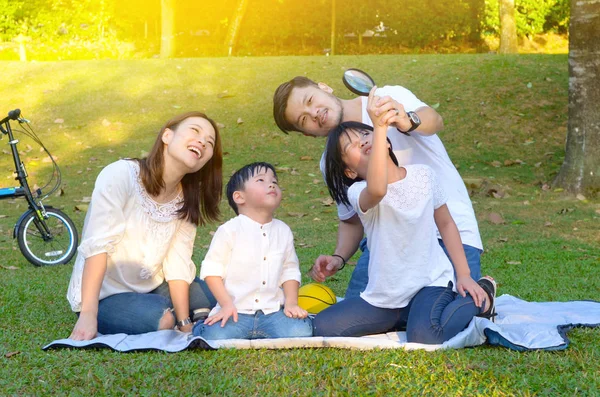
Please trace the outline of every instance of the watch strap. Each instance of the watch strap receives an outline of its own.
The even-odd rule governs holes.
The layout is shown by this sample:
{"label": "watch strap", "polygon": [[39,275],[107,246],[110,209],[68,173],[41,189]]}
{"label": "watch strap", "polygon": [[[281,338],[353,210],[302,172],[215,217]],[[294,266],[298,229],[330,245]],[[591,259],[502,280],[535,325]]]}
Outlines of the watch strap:
{"label": "watch strap", "polygon": [[177,327],[180,328],[192,323],[192,322],[190,318],[191,317],[187,317],[186,319],[180,320],[176,322]]}

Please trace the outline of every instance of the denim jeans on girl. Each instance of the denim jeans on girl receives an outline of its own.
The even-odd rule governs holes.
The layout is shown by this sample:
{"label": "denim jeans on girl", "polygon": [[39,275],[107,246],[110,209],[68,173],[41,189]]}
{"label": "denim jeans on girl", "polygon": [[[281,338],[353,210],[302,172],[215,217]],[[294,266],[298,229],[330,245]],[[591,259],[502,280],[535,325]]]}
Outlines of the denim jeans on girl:
{"label": "denim jeans on girl", "polygon": [[[368,274],[369,252],[367,245],[367,239],[365,237],[360,243],[360,248],[362,253],[358,260],[350,280],[345,294],[345,298],[359,297],[361,292],[365,290],[368,283]],[[471,276],[476,282],[481,276],[481,266],[480,257],[482,253],[482,250],[468,245],[463,244],[463,246],[468,264],[471,272]],[[446,248],[442,240],[440,238],[438,242],[443,249],[446,255],[450,258]]]}
{"label": "denim jeans on girl", "polygon": [[371,305],[359,297],[346,299],[320,312],[313,320],[314,336],[361,336],[371,334],[383,333],[397,330],[405,325],[406,329],[408,342],[431,344],[440,344],[452,338],[466,327],[474,316],[481,313],[482,309],[476,307],[474,302],[470,295],[463,297],[452,291],[452,282],[446,287],[426,287],[420,290],[405,308],[397,309],[379,308]]}
{"label": "denim jeans on girl", "polygon": [[295,318],[290,318],[285,315],[282,308],[279,311],[266,315],[260,310],[253,314],[238,314],[238,321],[234,323],[233,318],[229,318],[224,327],[221,327],[221,321],[209,326],[199,322],[194,325],[193,332],[194,336],[199,336],[207,340],[230,339],[254,339],[277,338],[302,337],[308,337],[312,336],[312,322],[310,318],[299,319]]}
{"label": "denim jeans on girl", "polygon": [[[167,283],[163,282],[159,287],[148,293],[136,293],[132,292],[113,295],[101,300],[98,307],[98,333],[103,334],[110,334],[123,333],[131,335],[157,331],[160,320],[166,311],[173,308]],[[216,300],[204,282],[197,278],[190,285],[190,313],[199,308],[213,308],[216,304]]]}

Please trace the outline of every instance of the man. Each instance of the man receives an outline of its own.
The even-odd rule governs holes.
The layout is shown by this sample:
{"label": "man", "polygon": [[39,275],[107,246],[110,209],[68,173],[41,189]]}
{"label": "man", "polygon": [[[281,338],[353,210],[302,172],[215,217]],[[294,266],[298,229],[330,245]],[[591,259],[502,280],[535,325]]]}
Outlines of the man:
{"label": "man", "polygon": [[[476,219],[466,187],[448,155],[442,142],[436,134],[443,129],[443,120],[435,110],[421,101],[409,90],[400,86],[386,86],[377,90],[379,112],[394,112],[393,123],[386,133],[401,164],[427,164],[435,171],[449,197],[447,205],[459,230],[473,279],[478,280],[480,276],[480,256],[483,249]],[[274,117],[277,125],[283,132],[298,131],[307,136],[326,137],[332,128],[345,121],[356,121],[372,125],[366,109],[367,97],[343,100],[333,95],[332,88],[323,83],[317,83],[305,77],[299,76],[277,87],[274,97]],[[310,273],[315,281],[321,282],[341,269],[359,247],[363,252],[353,273],[345,297],[356,297],[364,290],[368,281],[368,267],[369,255],[366,241],[363,237],[363,228],[357,214],[348,206],[338,203],[338,214],[339,220],[337,242],[333,255],[319,255]],[[321,171],[325,174],[323,156],[321,162]],[[440,245],[446,250],[438,233]]]}

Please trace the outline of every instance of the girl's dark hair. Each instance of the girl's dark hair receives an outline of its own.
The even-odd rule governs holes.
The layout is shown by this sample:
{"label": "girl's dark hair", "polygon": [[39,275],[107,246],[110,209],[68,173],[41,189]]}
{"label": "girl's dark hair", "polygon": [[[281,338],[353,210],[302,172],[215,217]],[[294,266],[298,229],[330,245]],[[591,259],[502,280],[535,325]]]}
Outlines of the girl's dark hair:
{"label": "girl's dark hair", "polygon": [[[328,189],[331,196],[338,204],[342,203],[351,206],[347,194],[347,189],[355,182],[363,180],[358,176],[354,179],[347,177],[345,173],[347,167],[342,158],[342,149],[340,145],[340,136],[345,135],[350,139],[349,131],[354,131],[359,132],[364,131],[373,132],[373,127],[359,122],[350,121],[352,122],[344,122],[329,131],[325,151],[325,178]],[[388,138],[388,143],[390,143],[389,154],[394,164],[398,165],[398,161],[392,150],[391,143]]]}
{"label": "girl's dark hair", "polygon": [[208,121],[215,130],[215,139],[212,158],[198,171],[194,173],[186,174],[181,181],[184,199],[183,205],[178,211],[178,217],[189,221],[197,226],[202,226],[208,221],[218,221],[220,214],[219,205],[222,195],[222,146],[218,127],[214,121],[201,112],[193,111],[178,115],[167,121],[160,131],[150,152],[146,157],[140,159],[134,158],[140,166],[140,176],[145,189],[151,196],[157,196],[164,187],[163,175],[164,167],[164,144],[162,140],[162,136],[166,129],[176,130],[180,123],[191,117],[199,117]]}
{"label": "girl's dark hair", "polygon": [[244,184],[255,175],[262,170],[271,170],[276,179],[278,177],[274,167],[270,163],[262,162],[254,162],[243,167],[235,172],[231,177],[226,186],[226,194],[229,204],[236,214],[239,216],[238,207],[233,198],[234,191],[244,191]]}

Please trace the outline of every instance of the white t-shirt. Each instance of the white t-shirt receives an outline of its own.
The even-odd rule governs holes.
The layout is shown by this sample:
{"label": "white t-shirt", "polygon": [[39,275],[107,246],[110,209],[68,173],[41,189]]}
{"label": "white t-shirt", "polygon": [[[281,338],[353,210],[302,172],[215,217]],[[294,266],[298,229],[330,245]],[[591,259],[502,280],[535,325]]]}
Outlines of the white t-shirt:
{"label": "white t-shirt", "polygon": [[[298,258],[294,248],[292,230],[283,222],[274,218],[271,223],[261,224],[244,215],[239,215],[220,226],[213,237],[209,250],[201,266],[200,278],[204,280],[208,276],[221,276],[227,291],[232,298],[238,313],[253,314],[260,309],[266,314],[278,311],[284,303],[282,284],[289,280],[301,281]],[[217,313],[221,308],[218,303],[209,315]]]}
{"label": "white t-shirt", "polygon": [[183,204],[182,192],[173,200],[164,204],[157,203],[147,193],[139,176],[139,166],[136,161],[120,160],[105,167],[98,175],[84,223],[81,242],[71,278],[67,296],[73,311],[81,311],[81,286],[85,260],[90,257],[102,253],[107,253],[107,267],[100,291],[99,300],[115,294],[129,292],[147,293],[158,287],[163,281],[184,280],[190,284],[196,276],[196,267],[192,260],[193,245],[196,233],[196,225],[178,218],[176,212]]}
{"label": "white t-shirt", "polygon": [[447,286],[449,281],[454,281],[454,271],[451,263],[438,243],[434,215],[434,210],[446,203],[446,195],[432,169],[425,165],[405,165],[407,176],[402,180],[389,184],[384,198],[374,207],[362,213],[359,206],[359,198],[361,191],[367,187],[366,181],[356,182],[349,188],[348,197],[352,206],[358,214],[365,230],[370,254],[368,269],[369,280],[365,290],[360,296],[371,305],[382,308],[405,308],[412,298],[423,288],[429,286]]}
{"label": "white t-shirt", "polygon": [[[397,157],[400,165],[419,164],[425,164],[431,167],[434,171],[448,197],[447,205],[460,233],[462,243],[479,249],[483,249],[476,218],[468,192],[462,179],[449,157],[443,144],[437,134],[429,136],[423,136],[413,131],[407,136],[397,131],[396,127],[389,127],[386,135],[391,141],[393,150]],[[378,96],[390,96],[403,105],[406,111],[414,111],[427,105],[421,101],[409,90],[400,86],[385,86],[375,91]],[[356,213],[351,207],[341,204],[338,208],[338,218],[345,221],[350,218]],[[362,123],[373,126],[366,109],[367,105],[367,97],[362,97]],[[323,154],[321,161],[321,170],[324,176],[325,163]],[[438,233],[438,238],[442,237]]]}

